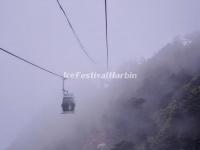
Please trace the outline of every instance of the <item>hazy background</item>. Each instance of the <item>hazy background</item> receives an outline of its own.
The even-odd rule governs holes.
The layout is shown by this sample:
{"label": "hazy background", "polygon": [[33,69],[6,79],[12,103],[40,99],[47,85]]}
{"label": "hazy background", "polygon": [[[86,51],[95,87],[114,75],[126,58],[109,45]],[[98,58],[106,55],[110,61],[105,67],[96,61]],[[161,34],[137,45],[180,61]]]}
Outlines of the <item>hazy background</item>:
{"label": "hazy background", "polygon": [[[33,0],[20,0],[16,1],[6,0],[0,0],[0,47],[7,49],[18,55],[47,68],[61,74],[65,71],[105,71],[106,50],[105,44],[104,1],[84,0],[73,0],[61,1],[83,43],[93,58],[97,61],[97,65],[91,64],[82,53],[55,0]],[[115,69],[126,61],[137,61],[144,57],[150,57],[157,51],[176,36],[200,30],[200,21],[199,17],[200,11],[200,1],[196,0],[153,0],[149,1],[145,0],[108,0],[110,60],[112,69]],[[44,117],[49,115],[64,122],[71,122],[83,119],[79,112],[93,111],[91,106],[99,103],[94,101],[90,103],[83,101],[83,95],[85,100],[91,92],[90,87],[96,86],[92,81],[89,85],[87,81],[69,81],[69,89],[75,93],[79,109],[77,113],[73,116],[64,117],[60,115],[60,105],[62,97],[61,88],[61,81],[53,76],[41,71],[21,62],[6,54],[0,52],[0,134],[0,149],[4,149],[10,145],[17,136],[22,133],[24,128],[35,123],[37,119],[44,122],[46,117]]]}

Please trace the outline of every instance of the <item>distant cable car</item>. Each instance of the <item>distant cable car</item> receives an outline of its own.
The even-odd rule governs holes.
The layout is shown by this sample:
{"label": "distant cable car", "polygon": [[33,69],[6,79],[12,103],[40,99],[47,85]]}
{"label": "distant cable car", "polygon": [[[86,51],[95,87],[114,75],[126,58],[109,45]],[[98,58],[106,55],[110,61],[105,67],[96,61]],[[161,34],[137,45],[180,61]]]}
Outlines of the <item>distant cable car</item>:
{"label": "distant cable car", "polygon": [[70,94],[67,90],[66,91],[64,87],[65,77],[63,80],[63,97],[62,106],[61,104],[62,108],[63,114],[70,113],[74,113],[75,109],[75,105],[74,96],[71,92]]}

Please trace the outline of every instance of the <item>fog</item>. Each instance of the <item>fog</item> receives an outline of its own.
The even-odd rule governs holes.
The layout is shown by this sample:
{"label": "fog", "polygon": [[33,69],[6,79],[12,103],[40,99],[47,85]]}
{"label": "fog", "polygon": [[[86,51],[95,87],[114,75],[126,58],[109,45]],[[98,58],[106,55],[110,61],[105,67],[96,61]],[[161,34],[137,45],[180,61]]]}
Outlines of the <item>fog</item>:
{"label": "fog", "polygon": [[[110,97],[114,99],[120,94],[113,90],[112,94],[98,82],[87,80],[83,81],[77,80],[71,80],[67,81],[66,87],[75,94],[77,106],[75,114],[67,115],[62,115],[60,106],[62,99],[62,82],[60,79],[41,71],[6,54],[0,52],[0,63],[1,67],[0,84],[1,82],[0,93],[0,149],[3,150],[13,145],[21,145],[25,149],[54,149],[63,143],[71,143],[70,149],[76,149],[77,143],[73,141],[78,137],[84,141],[85,136],[92,132],[99,132],[101,129],[100,119],[102,114],[109,111]],[[58,6],[55,0],[48,1],[46,0],[41,1],[19,0],[17,1],[5,0],[0,1],[0,47],[7,49],[20,56],[60,74],[64,72],[73,72],[80,71],[84,72],[93,71],[106,71],[105,27],[104,18],[104,1],[99,1],[87,0],[83,1],[79,0],[60,1],[68,13],[71,20],[79,36],[90,55],[96,60],[97,64],[92,64],[82,52]],[[151,1],[109,0],[108,4],[110,59],[110,66],[111,70],[118,70],[118,68],[128,62],[140,61],[144,58],[149,58],[155,54],[158,50],[178,35],[182,35],[200,30],[200,22],[199,18],[200,8],[200,2],[196,0],[173,0],[163,1],[155,0]]]}

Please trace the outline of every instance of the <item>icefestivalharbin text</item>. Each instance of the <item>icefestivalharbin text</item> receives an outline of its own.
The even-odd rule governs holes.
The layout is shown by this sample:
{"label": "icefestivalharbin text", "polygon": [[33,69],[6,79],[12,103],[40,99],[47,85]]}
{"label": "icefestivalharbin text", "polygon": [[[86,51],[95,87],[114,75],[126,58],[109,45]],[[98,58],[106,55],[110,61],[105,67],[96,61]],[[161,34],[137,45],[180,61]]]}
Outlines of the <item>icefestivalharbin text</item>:
{"label": "icefestivalharbin text", "polygon": [[78,72],[72,73],[64,72],[64,78],[69,79],[137,79],[137,75],[136,73],[128,72],[121,73],[111,72],[102,73],[94,72],[86,73]]}

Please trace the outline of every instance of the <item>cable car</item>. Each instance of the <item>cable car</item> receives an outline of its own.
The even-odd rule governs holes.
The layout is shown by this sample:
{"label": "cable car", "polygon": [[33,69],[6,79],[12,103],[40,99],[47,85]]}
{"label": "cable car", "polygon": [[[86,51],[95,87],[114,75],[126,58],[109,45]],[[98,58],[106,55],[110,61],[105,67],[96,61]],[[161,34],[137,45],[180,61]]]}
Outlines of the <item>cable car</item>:
{"label": "cable car", "polygon": [[74,96],[71,92],[70,94],[67,90],[66,91],[64,87],[65,77],[63,80],[63,100],[61,105],[63,113],[63,114],[70,113],[74,113],[75,109],[75,105]]}
{"label": "cable car", "polygon": [[62,105],[61,104],[63,112],[64,113],[73,113],[75,110],[75,106],[74,97],[72,93],[68,93],[68,91],[65,93],[64,93]]}

